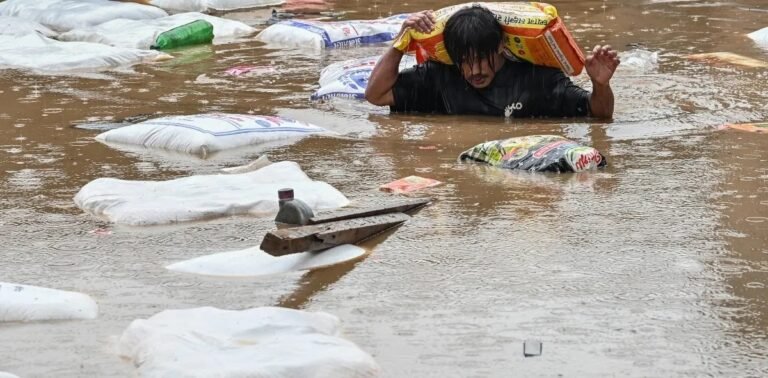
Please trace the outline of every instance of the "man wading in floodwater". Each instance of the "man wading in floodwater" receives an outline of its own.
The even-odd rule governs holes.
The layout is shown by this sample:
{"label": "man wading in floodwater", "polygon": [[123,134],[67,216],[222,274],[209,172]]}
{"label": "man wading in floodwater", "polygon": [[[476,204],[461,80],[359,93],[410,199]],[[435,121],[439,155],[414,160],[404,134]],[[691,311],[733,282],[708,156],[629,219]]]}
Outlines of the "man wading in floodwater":
{"label": "man wading in floodwater", "polygon": [[[453,66],[430,61],[399,73],[397,69],[404,53],[391,47],[376,65],[370,77],[365,96],[370,103],[382,106],[390,106],[392,111],[455,114],[480,114],[516,117],[548,116],[554,117],[591,116],[602,118],[612,118],[615,100],[609,82],[620,62],[615,51],[609,46],[596,46],[586,61],[586,71],[593,84],[592,94],[573,84],[561,70],[510,60],[503,55],[502,28],[489,10],[478,5],[457,12],[447,21],[443,35],[446,49],[453,62]],[[413,28],[425,34],[434,30],[435,20],[430,10],[412,14],[403,24],[402,33],[407,28]]]}

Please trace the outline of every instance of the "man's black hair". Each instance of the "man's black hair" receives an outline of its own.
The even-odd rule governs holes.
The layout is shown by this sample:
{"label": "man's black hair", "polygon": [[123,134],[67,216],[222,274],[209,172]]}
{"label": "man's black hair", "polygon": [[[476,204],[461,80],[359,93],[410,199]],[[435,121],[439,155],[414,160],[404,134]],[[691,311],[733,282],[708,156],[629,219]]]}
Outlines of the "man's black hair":
{"label": "man's black hair", "polygon": [[475,58],[480,60],[488,58],[492,67],[494,61],[490,58],[497,53],[503,36],[502,28],[491,11],[486,8],[478,5],[460,10],[451,16],[447,22],[443,34],[446,51],[456,66],[460,68],[463,62],[473,65]]}

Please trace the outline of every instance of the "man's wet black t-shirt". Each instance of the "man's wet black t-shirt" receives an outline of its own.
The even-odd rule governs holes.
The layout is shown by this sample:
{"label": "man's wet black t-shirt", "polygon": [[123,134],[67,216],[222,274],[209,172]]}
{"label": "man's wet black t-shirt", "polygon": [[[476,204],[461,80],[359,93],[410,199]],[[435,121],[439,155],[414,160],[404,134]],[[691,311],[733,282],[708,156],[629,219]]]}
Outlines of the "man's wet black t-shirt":
{"label": "man's wet black t-shirt", "polygon": [[394,104],[390,109],[395,112],[412,112],[458,114],[479,114],[512,117],[534,117],[538,116],[555,117],[589,116],[589,103],[590,93],[577,86],[558,69],[537,66],[527,63],[507,60],[487,88],[477,89],[468,84],[456,67],[430,61],[401,72],[393,88]]}

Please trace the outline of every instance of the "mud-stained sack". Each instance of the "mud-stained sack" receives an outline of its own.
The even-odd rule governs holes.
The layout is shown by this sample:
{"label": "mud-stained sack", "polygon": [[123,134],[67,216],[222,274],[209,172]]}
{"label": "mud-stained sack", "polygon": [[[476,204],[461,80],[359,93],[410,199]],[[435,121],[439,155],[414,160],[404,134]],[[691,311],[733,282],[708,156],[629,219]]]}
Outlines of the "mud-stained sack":
{"label": "mud-stained sack", "polygon": [[0,282],[0,322],[84,319],[95,319],[98,314],[98,307],[95,301],[87,295],[80,293],[12,283]]}
{"label": "mud-stained sack", "polygon": [[227,11],[247,9],[280,5],[286,2],[284,0],[132,0],[130,1],[148,4],[161,8],[169,12],[175,13],[184,12],[200,12]]}
{"label": "mud-stained sack", "polygon": [[59,34],[36,22],[18,18],[16,17],[0,16],[0,35],[21,36],[32,34],[38,34],[50,38],[55,37]]}
{"label": "mud-stained sack", "polygon": [[126,19],[141,20],[169,16],[166,12],[159,8],[153,6],[115,1],[97,0],[7,0],[0,3],[0,16],[11,16],[38,22],[58,32],[65,32],[73,29],[94,26],[115,19]]}
{"label": "mud-stained sack", "polygon": [[[322,100],[336,97],[354,99],[360,100],[364,99],[368,81],[375,65],[381,57],[375,56],[373,57],[363,58],[350,60],[334,63],[328,66],[321,71],[319,82],[321,87],[311,95],[311,100]],[[412,55],[404,55],[398,68],[401,71],[416,65],[416,58]]]}
{"label": "mud-stained sack", "polygon": [[472,148],[461,153],[459,159],[464,161],[468,160],[487,163],[491,165],[503,168],[539,172],[579,172],[605,166],[606,161],[599,151],[591,147],[584,146],[563,137],[551,135],[535,135],[492,141],[479,144]]}
{"label": "mud-stained sack", "polygon": [[748,37],[756,42],[760,46],[764,48],[768,49],[768,27],[766,27],[751,33],[747,34]]}
{"label": "mud-stained sack", "polygon": [[74,201],[77,206],[91,215],[119,224],[138,226],[164,224],[211,219],[236,215],[275,216],[279,208],[277,191],[282,188],[293,188],[297,198],[305,202],[315,211],[336,209],[347,205],[349,201],[342,193],[329,184],[309,178],[295,162],[285,161],[272,164],[252,172],[237,174],[222,174],[190,176],[166,181],[135,181],[112,178],[99,178],[88,183],[76,194]]}
{"label": "mud-stained sack", "polygon": [[401,51],[409,51],[418,53],[420,63],[429,58],[446,64],[453,64],[445,48],[443,37],[443,31],[448,20],[453,14],[462,9],[477,5],[487,8],[495,15],[503,29],[505,46],[508,52],[520,59],[534,64],[562,69],[567,75],[578,75],[584,67],[584,56],[559,16],[555,7],[546,3],[530,2],[517,2],[489,3],[480,2],[476,3],[468,3],[447,7],[434,12],[437,22],[435,29],[432,33],[425,34],[409,28],[395,41],[394,46]]}
{"label": "mud-stained sack", "polygon": [[241,250],[211,254],[179,262],[166,266],[168,270],[180,272],[212,276],[229,277],[252,277],[316,269],[337,264],[358,258],[365,254],[365,249],[352,245],[342,245],[320,252],[309,252],[295,253],[282,256],[273,256],[263,251],[258,247],[253,247]]}
{"label": "mud-stained sack", "polygon": [[275,307],[253,308],[239,311],[223,310],[211,307],[203,307],[178,310],[165,310],[147,319],[135,319],[122,334],[118,346],[120,356],[132,361],[137,370],[138,376],[147,377],[302,377],[353,378],[374,377],[379,375],[380,369],[372,357],[353,343],[341,337],[339,319],[331,314],[320,312],[311,312]]}
{"label": "mud-stained sack", "polygon": [[153,62],[173,58],[169,55],[153,51],[114,47],[96,43],[78,42],[62,42],[36,34],[31,34],[21,37],[0,35],[0,69],[6,68],[23,69],[43,73],[62,73],[105,70],[131,66],[136,64]]}
{"label": "mud-stained sack", "polygon": [[241,22],[192,12],[148,20],[129,20],[123,19],[113,20],[90,28],[78,28],[62,34],[59,39],[65,41],[80,41],[100,43],[113,46],[143,49],[147,49],[156,44],[160,35],[173,29],[198,20],[206,21],[212,25],[214,37],[213,44],[224,43],[240,37],[244,37],[255,33],[255,29]]}
{"label": "mud-stained sack", "polygon": [[398,15],[387,18],[372,20],[355,20],[331,22],[304,20],[292,20],[282,21],[268,27],[258,34],[256,38],[263,42],[284,47],[312,48],[316,49],[346,47],[387,42],[392,41],[397,35],[404,21],[409,15]]}
{"label": "mud-stained sack", "polygon": [[282,140],[297,140],[314,134],[329,133],[326,129],[311,124],[280,117],[234,114],[213,113],[196,115],[163,117],[108,131],[96,136],[96,140],[108,144],[138,145],[147,148],[174,151],[204,157],[218,151],[224,151],[242,147],[251,146]]}

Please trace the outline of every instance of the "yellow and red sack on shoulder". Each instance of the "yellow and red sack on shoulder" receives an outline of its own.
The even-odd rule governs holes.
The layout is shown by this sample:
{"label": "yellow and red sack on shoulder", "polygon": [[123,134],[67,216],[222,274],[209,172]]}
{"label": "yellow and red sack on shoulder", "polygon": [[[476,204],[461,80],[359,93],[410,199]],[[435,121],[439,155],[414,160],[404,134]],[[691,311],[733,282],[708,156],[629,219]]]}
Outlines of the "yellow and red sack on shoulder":
{"label": "yellow and red sack on shoulder", "polygon": [[493,13],[501,25],[504,33],[503,42],[507,50],[519,59],[538,65],[559,68],[568,75],[578,75],[584,67],[584,56],[552,5],[536,2],[512,2],[492,3],[479,2],[461,4],[443,8],[434,12],[436,20],[435,30],[431,33],[421,33],[411,28],[407,29],[394,41],[394,47],[403,52],[415,52],[420,63],[429,59],[452,65],[451,59],[444,47],[443,31],[448,20],[456,11],[476,5],[484,7]]}

